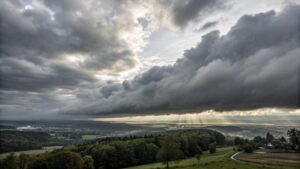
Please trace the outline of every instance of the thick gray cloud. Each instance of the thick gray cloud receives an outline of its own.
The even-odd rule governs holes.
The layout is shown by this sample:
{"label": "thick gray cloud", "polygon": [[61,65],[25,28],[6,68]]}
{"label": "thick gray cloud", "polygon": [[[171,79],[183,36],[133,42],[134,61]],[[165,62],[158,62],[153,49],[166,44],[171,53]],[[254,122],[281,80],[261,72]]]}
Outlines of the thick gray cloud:
{"label": "thick gray cloud", "polygon": [[182,28],[187,27],[189,23],[194,22],[195,22],[201,19],[205,16],[217,10],[222,9],[225,7],[225,3],[223,1],[215,0],[187,0],[183,1],[177,0],[160,0],[162,1],[158,1],[162,8],[163,12],[159,13],[158,17],[160,17],[160,19],[166,18],[170,18],[172,23],[178,27]]}
{"label": "thick gray cloud", "polygon": [[[41,88],[58,87],[74,86],[82,81],[91,82],[94,77],[90,74],[95,71],[108,70],[115,73],[134,67],[136,63],[135,52],[133,48],[119,35],[124,31],[129,33],[136,28],[133,17],[127,11],[125,2],[124,6],[111,2],[106,3],[104,2],[99,3],[92,1],[88,3],[82,3],[82,1],[71,1],[67,0],[57,1],[32,1],[31,3],[25,4],[20,1],[1,1],[0,9],[1,21],[1,72],[4,80],[2,85],[2,89],[8,89],[12,90],[16,87],[18,91],[20,88],[33,90]],[[103,6],[110,8],[117,8],[114,15],[108,10],[101,8]],[[78,57],[78,61],[70,62]],[[123,16],[120,19],[119,15]]]}
{"label": "thick gray cloud", "polygon": [[210,21],[212,22],[208,22],[203,25],[200,29],[195,29],[196,32],[198,32],[206,30],[213,27],[217,25],[219,23],[216,21]]}
{"label": "thick gray cloud", "polygon": [[[21,51],[24,56],[24,48],[33,52],[38,52],[38,54],[45,53],[53,57],[61,56],[57,54],[66,53],[71,54],[78,53],[86,56],[85,61],[82,66],[90,66],[91,62],[98,61],[98,65],[93,64],[95,69],[101,69],[112,66],[118,59],[131,66],[135,63],[132,57],[133,53],[127,43],[119,37],[119,33],[125,29],[127,32],[134,28],[134,22],[131,16],[127,16],[125,9],[116,9],[119,13],[114,15],[124,15],[122,19],[128,25],[108,17],[117,17],[102,10],[100,5],[106,5],[112,8],[118,5],[113,4],[98,4],[94,2],[90,4],[74,1],[69,2],[65,0],[63,1],[45,1],[44,7],[40,9],[26,10],[22,12],[18,12],[19,8],[13,9],[7,8],[7,13],[4,9],[2,33],[4,35],[3,50],[13,49],[8,53]],[[18,15],[14,18],[4,17],[10,14]],[[23,20],[27,24],[19,23],[19,20]],[[28,24],[28,28],[23,28]],[[88,5],[94,5],[93,8]]]}
{"label": "thick gray cloud", "polygon": [[108,82],[107,84],[103,86],[100,90],[100,94],[101,93],[103,97],[107,98],[112,95],[113,95],[115,91],[118,91],[121,87],[121,85],[120,84],[116,84],[112,82]]}
{"label": "thick gray cloud", "polygon": [[131,113],[154,112],[166,110],[177,111],[191,109],[204,109],[209,108],[222,109],[229,108],[234,109],[238,108],[277,107],[295,107],[298,103],[299,95],[300,39],[300,6],[292,5],[285,8],[282,12],[277,13],[273,11],[251,15],[246,15],[240,18],[239,20],[226,35],[220,36],[218,31],[211,32],[203,36],[201,42],[194,48],[186,50],[182,58],[178,60],[173,66],[163,67],[155,67],[144,73],[138,76],[133,81],[125,81],[120,89],[110,93],[110,97],[99,99],[99,101],[79,108],[63,110],[66,113],[83,113],[100,115],[110,113]]}
{"label": "thick gray cloud", "polygon": [[191,0],[187,1],[175,1],[173,8],[174,18],[173,18],[175,23],[178,25],[182,26],[187,24],[190,21],[198,17],[203,11],[203,10],[207,10],[211,9],[214,5],[216,5],[218,1],[216,0],[200,0],[202,1],[194,0]]}
{"label": "thick gray cloud", "polygon": [[[224,7],[224,3],[218,0],[206,1],[131,1],[102,1],[92,0],[88,1],[72,0],[34,0],[30,1],[16,0],[0,1],[1,30],[0,56],[0,111],[6,118],[10,115],[15,117],[31,115],[42,118],[46,114],[53,115],[57,113],[74,114],[92,114],[154,112],[169,110],[176,111],[206,107],[243,106],[254,106],[258,107],[273,106],[294,106],[299,96],[299,6],[291,6],[280,13],[270,12],[242,17],[227,35],[221,36],[215,31],[203,36],[201,42],[195,47],[185,51],[183,56],[174,65],[153,67],[129,80],[122,81],[117,77],[126,76],[128,72],[122,73],[139,65],[138,54],[144,46],[149,34],[156,29],[164,28],[159,26],[175,26],[180,29],[198,22],[206,16]],[[165,22],[160,25],[156,22]]]}
{"label": "thick gray cloud", "polygon": [[57,87],[64,88],[72,88],[83,83],[90,83],[95,82],[95,79],[88,74],[84,72],[75,69],[75,68],[65,65],[58,64],[54,64],[48,65],[44,67],[40,65],[40,66],[34,64],[25,60],[19,60],[12,58],[4,58],[0,60],[0,65],[2,74],[1,89],[10,90],[31,91],[35,91],[52,90]]}
{"label": "thick gray cloud", "polygon": [[[132,11],[138,6],[130,1],[109,1],[49,0],[35,0],[31,1],[13,0],[11,1],[0,1],[0,8],[1,23],[0,30],[1,36],[0,51],[0,91],[2,94],[0,107],[2,112],[6,114],[13,113],[31,112],[57,109],[64,104],[69,104],[71,99],[75,104],[73,96],[88,101],[91,99],[85,97],[95,90],[99,91],[100,86],[105,80],[101,77],[109,72],[112,75],[117,75],[123,71],[134,68],[137,63],[137,58],[136,53],[142,47],[133,43],[138,39],[143,39],[143,29]],[[27,102],[22,101],[21,99],[27,98]],[[85,88],[93,88],[86,92]],[[131,36],[133,40],[126,37]],[[40,100],[38,103],[33,100]],[[29,111],[25,111],[28,107]]]}

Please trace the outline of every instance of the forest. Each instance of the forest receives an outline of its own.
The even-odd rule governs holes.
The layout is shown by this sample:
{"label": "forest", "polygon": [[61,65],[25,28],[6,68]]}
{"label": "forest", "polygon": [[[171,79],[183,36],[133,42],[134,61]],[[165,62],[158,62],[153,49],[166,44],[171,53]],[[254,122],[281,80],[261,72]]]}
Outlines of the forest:
{"label": "forest", "polygon": [[40,154],[36,156],[30,156],[22,153],[18,158],[13,154],[11,154],[1,161],[1,166],[7,169],[89,169],[112,169],[156,162],[162,162],[168,164],[169,161],[182,159],[200,154],[204,151],[208,150],[213,154],[216,150],[216,146],[222,146],[226,144],[225,136],[218,132],[210,130],[192,130],[188,131],[180,131],[165,135],[137,137],[108,138],[99,140],[94,143],[90,143],[65,147],[61,149],[53,151],[53,152]]}
{"label": "forest", "polygon": [[16,151],[29,150],[36,149],[40,149],[44,146],[49,146],[62,144],[62,141],[51,137],[48,133],[44,132],[29,131],[23,132],[25,131],[16,131],[4,130],[0,132],[0,152],[2,153]]}
{"label": "forest", "polygon": [[295,153],[300,152],[300,130],[294,128],[287,131],[288,138],[282,137],[275,138],[271,133],[266,133],[266,137],[257,136],[250,140],[248,139],[237,137],[233,140],[226,140],[225,136],[217,131],[202,129],[176,131],[161,135],[146,135],[142,137],[135,136],[119,137],[100,139],[88,143],[64,147],[53,151],[35,155],[20,154],[18,157],[12,153],[0,161],[0,167],[7,169],[94,169],[112,169],[129,167],[158,162],[163,163],[167,169],[171,161],[176,161],[192,157],[200,160],[204,151],[212,154],[216,153],[217,148],[233,146],[233,151],[238,152],[250,153],[261,148],[279,150],[286,153]]}

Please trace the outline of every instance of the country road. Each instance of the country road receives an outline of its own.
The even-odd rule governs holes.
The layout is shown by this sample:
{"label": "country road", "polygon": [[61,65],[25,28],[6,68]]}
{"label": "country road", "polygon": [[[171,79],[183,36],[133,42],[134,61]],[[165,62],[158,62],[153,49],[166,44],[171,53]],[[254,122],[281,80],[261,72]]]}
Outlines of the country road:
{"label": "country road", "polygon": [[236,156],[242,152],[237,152],[230,157],[232,160],[238,161],[239,160],[235,159],[235,155]]}

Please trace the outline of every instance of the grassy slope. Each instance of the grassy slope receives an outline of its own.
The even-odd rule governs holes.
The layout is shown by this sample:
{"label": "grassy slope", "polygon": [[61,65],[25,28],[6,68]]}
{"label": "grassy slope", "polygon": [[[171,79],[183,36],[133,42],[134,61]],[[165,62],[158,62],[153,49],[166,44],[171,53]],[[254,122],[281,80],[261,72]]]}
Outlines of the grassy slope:
{"label": "grassy slope", "polygon": [[[298,167],[276,166],[264,165],[260,164],[256,164],[245,162],[231,160],[230,157],[234,152],[233,153],[232,147],[228,147],[224,148],[220,148],[218,149],[216,154],[211,155],[207,152],[203,153],[199,166],[197,160],[194,158],[190,158],[183,160],[178,163],[173,163],[171,164],[172,168],[181,169],[199,169],[197,168],[204,169],[298,169]],[[133,167],[127,168],[130,169],[149,169],[164,168],[165,166],[160,163],[151,163],[153,164],[144,165]]]}

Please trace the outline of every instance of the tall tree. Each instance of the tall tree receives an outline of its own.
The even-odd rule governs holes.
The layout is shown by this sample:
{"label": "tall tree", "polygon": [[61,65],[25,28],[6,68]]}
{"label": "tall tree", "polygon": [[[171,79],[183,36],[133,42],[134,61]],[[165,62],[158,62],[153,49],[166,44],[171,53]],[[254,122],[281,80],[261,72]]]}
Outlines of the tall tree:
{"label": "tall tree", "polygon": [[48,169],[48,165],[46,157],[46,155],[40,155],[42,156],[31,158],[31,159],[28,164],[27,168],[30,169]]}
{"label": "tall tree", "polygon": [[298,130],[294,128],[289,130],[288,130],[287,134],[289,137],[289,139],[292,145],[294,150],[299,151],[300,151],[300,130]]}
{"label": "tall tree", "polygon": [[94,160],[95,168],[106,168],[104,169],[113,168],[118,168],[118,161],[117,152],[115,147],[110,145],[98,145],[100,146],[93,149],[91,154]]}
{"label": "tall tree", "polygon": [[235,145],[240,145],[244,144],[244,139],[243,139],[239,137],[235,137],[234,142]]}
{"label": "tall tree", "polygon": [[93,164],[94,162],[93,158],[91,156],[87,155],[83,157],[83,169],[95,169],[94,164]]}
{"label": "tall tree", "polygon": [[261,136],[258,136],[254,137],[253,141],[255,141],[257,143],[262,143],[263,139]]}
{"label": "tall tree", "polygon": [[266,138],[267,142],[271,142],[274,138],[274,136],[268,132],[267,131]]}
{"label": "tall tree", "polygon": [[209,146],[209,152],[212,154],[216,153],[216,144],[215,143],[211,143]]}
{"label": "tall tree", "polygon": [[180,144],[173,138],[171,137],[167,137],[164,141],[162,145],[157,154],[157,158],[158,160],[163,162],[163,164],[166,164],[166,167],[169,168],[169,162],[173,160],[177,160],[183,158],[184,156],[184,154],[180,148]]}
{"label": "tall tree", "polygon": [[83,160],[80,154],[72,152],[64,151],[60,152],[57,152],[47,155],[46,159],[47,163],[47,168],[50,169],[82,169],[83,164]]}

